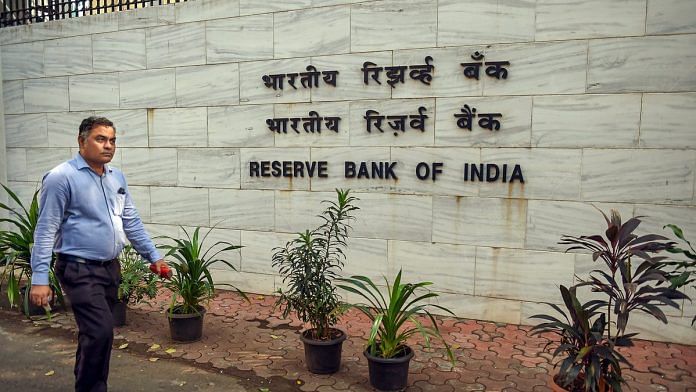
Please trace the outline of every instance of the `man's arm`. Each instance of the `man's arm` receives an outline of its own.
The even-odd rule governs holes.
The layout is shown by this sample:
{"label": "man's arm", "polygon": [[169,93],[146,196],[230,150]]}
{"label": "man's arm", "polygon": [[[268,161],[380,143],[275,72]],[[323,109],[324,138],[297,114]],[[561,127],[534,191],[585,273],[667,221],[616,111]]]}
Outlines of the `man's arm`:
{"label": "man's arm", "polygon": [[34,235],[34,243],[31,254],[32,280],[32,285],[49,285],[49,272],[56,235],[59,229],[64,216],[65,211],[70,199],[69,185],[66,178],[62,173],[56,172],[48,172],[44,177],[40,194],[39,211],[39,215]]}
{"label": "man's arm", "polygon": [[126,189],[124,209],[122,216],[122,221],[125,234],[128,239],[137,252],[152,263],[164,262],[159,252],[150,238],[132,201],[129,191]]}

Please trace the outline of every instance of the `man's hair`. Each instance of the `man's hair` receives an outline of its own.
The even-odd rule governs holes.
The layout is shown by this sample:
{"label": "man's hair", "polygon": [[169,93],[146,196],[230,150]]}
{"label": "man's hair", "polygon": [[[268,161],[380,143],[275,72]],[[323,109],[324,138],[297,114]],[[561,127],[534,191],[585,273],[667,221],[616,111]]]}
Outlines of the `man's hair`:
{"label": "man's hair", "polygon": [[112,121],[104,117],[90,116],[82,121],[79,127],[79,133],[78,135],[81,140],[85,140],[93,128],[100,126],[112,127],[115,131],[116,129]]}

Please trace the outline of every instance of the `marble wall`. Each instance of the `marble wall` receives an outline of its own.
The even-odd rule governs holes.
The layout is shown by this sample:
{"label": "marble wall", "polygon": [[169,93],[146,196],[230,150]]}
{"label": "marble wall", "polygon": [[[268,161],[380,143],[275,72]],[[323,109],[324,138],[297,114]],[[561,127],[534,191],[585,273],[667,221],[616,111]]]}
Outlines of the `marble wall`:
{"label": "marble wall", "polygon": [[[597,209],[618,209],[624,217],[645,216],[642,231],[668,234],[661,226],[674,222],[696,241],[696,2],[689,0],[284,0],[194,0],[181,4],[0,29],[8,185],[28,199],[46,171],[75,154],[79,120],[94,113],[112,118],[117,125],[119,150],[113,161],[128,177],[133,198],[152,235],[181,235],[181,227],[218,226],[213,236],[245,246],[225,256],[241,271],[216,270],[217,278],[251,292],[270,293],[284,284],[270,264],[271,251],[316,223],[322,200],[332,198],[335,187],[351,188],[360,200],[344,273],[382,278],[403,269],[407,279],[432,280],[442,303],[463,317],[527,324],[542,302],[559,302],[558,284],[571,284],[591,268],[586,255],[569,253],[557,242],[562,234],[593,234],[602,230],[603,220]],[[381,67],[424,64],[426,56],[433,57],[433,79],[429,86],[409,77],[392,88],[381,73],[381,83],[364,84],[361,68],[367,60]],[[328,177],[250,177],[250,160],[328,161]],[[265,123],[271,117],[304,117],[311,111],[342,118],[338,132],[273,134]],[[336,88],[321,81],[318,88],[268,89],[260,79],[265,74],[303,72],[310,63],[318,69],[340,71]],[[370,109],[385,115],[414,114],[422,105],[428,116],[423,131],[409,129],[395,137],[392,132],[366,132],[364,115]],[[646,337],[696,343],[696,331],[688,324],[696,309],[687,301],[684,311],[669,311],[669,335],[648,320],[635,327]],[[471,182],[462,179],[464,163],[520,164],[526,182]],[[510,61],[507,80],[482,75],[479,80],[464,77],[461,64],[478,50],[489,61]],[[346,179],[344,161],[396,162],[398,179]],[[466,104],[482,113],[501,112],[501,130],[491,131],[474,125],[472,131],[458,128],[454,116]],[[415,177],[418,162],[444,162],[443,173],[435,180]]]}

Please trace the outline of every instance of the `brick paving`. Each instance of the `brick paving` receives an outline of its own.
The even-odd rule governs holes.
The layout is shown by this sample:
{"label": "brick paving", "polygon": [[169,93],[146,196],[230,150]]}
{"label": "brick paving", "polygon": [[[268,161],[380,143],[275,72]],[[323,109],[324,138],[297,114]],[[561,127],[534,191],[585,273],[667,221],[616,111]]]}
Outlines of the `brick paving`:
{"label": "brick paving", "polygon": [[[250,375],[270,381],[270,391],[281,390],[326,391],[372,391],[368,379],[367,361],[361,353],[371,324],[365,316],[354,310],[345,314],[338,326],[350,335],[344,343],[341,370],[334,375],[313,375],[304,366],[304,351],[298,334],[304,325],[297,319],[284,319],[278,310],[273,309],[275,297],[250,294],[248,303],[234,293],[222,291],[208,305],[204,323],[204,337],[198,342],[184,344],[171,342],[165,312],[170,300],[169,294],[163,292],[152,302],[129,309],[127,326],[116,328],[117,344],[124,341],[147,347],[158,344],[148,355],[163,357],[173,357],[211,368]],[[408,391],[547,391],[551,356],[543,349],[548,341],[545,337],[530,336],[530,327],[447,317],[440,317],[440,330],[455,352],[457,363],[453,368],[447,360],[442,346],[435,343],[432,348],[424,348],[422,340],[414,339],[409,343],[417,354],[411,363]],[[635,346],[621,351],[634,366],[625,372],[629,391],[696,391],[696,346],[637,340]],[[75,331],[74,321],[69,313],[53,319],[53,327]]]}

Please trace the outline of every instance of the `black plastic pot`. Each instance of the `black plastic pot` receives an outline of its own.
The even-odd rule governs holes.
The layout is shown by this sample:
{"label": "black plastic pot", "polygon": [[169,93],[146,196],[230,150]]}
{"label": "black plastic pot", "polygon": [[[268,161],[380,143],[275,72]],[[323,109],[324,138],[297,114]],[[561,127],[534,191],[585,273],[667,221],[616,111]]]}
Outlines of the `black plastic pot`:
{"label": "black plastic pot", "polygon": [[311,338],[313,329],[304,331],[300,336],[301,340],[304,344],[305,358],[309,371],[316,374],[329,374],[337,372],[340,368],[341,361],[342,343],[348,337],[343,331],[332,328],[332,335],[339,333],[336,338],[329,340],[317,340]]}
{"label": "black plastic pot", "polygon": [[[27,291],[31,289],[26,286],[20,288],[21,302],[19,308],[22,313],[28,316],[39,316],[46,315],[46,310],[42,307],[36,306],[32,303],[30,299],[25,299]],[[54,310],[56,305],[55,292],[56,291],[52,290],[51,301],[49,301],[52,310]],[[25,301],[28,301],[28,313],[25,309]]]}
{"label": "black plastic pot", "polygon": [[114,326],[117,327],[123,326],[126,324],[127,316],[127,302],[117,301],[114,305],[112,313],[114,322]]}
{"label": "black plastic pot", "polygon": [[182,314],[167,312],[171,336],[174,341],[183,342],[191,342],[199,340],[202,336],[203,324],[203,319],[206,312],[205,308],[200,307],[198,313],[188,314]]}
{"label": "black plastic pot", "polygon": [[405,354],[399,357],[386,359],[370,355],[367,350],[363,353],[368,361],[369,377],[371,385],[378,390],[387,391],[396,391],[406,389],[408,382],[408,373],[410,361],[414,354],[411,347],[405,346]]}

